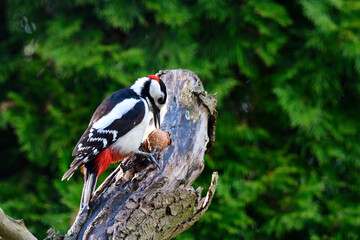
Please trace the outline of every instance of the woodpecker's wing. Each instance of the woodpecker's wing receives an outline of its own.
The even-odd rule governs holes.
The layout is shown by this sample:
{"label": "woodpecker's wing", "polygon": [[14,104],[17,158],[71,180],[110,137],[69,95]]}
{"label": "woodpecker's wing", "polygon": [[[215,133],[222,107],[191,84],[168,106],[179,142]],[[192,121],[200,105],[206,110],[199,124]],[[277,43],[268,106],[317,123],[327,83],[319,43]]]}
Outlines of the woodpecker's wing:
{"label": "woodpecker's wing", "polygon": [[137,125],[143,121],[145,114],[145,102],[136,96],[129,95],[125,93],[117,94],[114,96],[111,95],[102,102],[95,112],[86,131],[84,133],[75,147],[73,153],[76,157],[71,164],[69,170],[64,175],[62,179],[68,178],[69,179],[77,168],[86,163],[96,158],[98,154],[99,154],[113,143],[119,138],[127,133]]}

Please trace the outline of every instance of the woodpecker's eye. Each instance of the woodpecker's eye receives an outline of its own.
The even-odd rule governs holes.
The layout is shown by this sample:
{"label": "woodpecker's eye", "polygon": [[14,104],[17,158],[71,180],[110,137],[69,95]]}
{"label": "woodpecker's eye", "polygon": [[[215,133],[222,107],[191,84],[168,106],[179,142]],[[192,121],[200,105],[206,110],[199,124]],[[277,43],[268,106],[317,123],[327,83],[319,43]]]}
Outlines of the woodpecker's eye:
{"label": "woodpecker's eye", "polygon": [[162,104],[164,99],[162,98],[164,97],[160,97],[158,100],[158,103]]}

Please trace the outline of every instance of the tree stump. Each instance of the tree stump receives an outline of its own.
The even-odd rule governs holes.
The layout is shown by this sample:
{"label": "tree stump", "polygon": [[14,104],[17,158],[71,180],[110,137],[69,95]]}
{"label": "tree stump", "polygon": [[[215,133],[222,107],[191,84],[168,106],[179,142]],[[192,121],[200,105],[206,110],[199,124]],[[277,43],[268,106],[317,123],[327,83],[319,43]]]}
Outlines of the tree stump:
{"label": "tree stump", "polygon": [[[205,197],[201,198],[201,187],[195,190],[191,185],[201,173],[204,167],[204,155],[211,147],[214,141],[215,134],[216,106],[216,95],[212,96],[205,91],[200,80],[193,72],[185,70],[168,70],[157,73],[167,86],[168,94],[168,101],[161,111],[161,127],[171,138],[169,145],[163,148],[158,154],[159,169],[141,156],[134,156],[121,165],[102,183],[93,196],[90,207],[79,213],[73,225],[64,239],[170,239],[189,228],[203,215],[210,205],[216,187],[218,175],[214,172],[211,185]],[[160,141],[164,141],[160,135]]]}

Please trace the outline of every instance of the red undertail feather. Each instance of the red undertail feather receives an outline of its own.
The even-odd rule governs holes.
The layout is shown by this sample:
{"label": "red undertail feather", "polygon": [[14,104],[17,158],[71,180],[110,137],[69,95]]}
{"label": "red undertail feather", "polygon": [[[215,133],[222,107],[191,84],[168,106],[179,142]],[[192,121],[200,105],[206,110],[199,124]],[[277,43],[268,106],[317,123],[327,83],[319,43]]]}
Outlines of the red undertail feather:
{"label": "red undertail feather", "polygon": [[108,148],[106,149],[100,153],[95,161],[95,167],[97,172],[99,177],[107,168],[111,163],[116,163],[121,161],[130,156],[132,154],[122,154],[113,149]]}

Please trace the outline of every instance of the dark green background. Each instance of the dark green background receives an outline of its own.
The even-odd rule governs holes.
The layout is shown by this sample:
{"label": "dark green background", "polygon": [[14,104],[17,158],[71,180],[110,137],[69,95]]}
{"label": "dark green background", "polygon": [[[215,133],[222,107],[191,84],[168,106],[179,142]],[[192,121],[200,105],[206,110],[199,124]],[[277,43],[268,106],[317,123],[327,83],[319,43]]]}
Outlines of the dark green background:
{"label": "dark green background", "polygon": [[218,116],[215,145],[205,159],[206,167],[196,184],[208,187],[212,171],[219,171],[220,181],[213,203],[200,222],[176,238],[179,239],[359,239],[360,225],[360,135],[359,131],[360,123],[360,0],[300,0],[296,1],[250,0],[199,0],[195,1],[165,0],[144,0],[6,1],[0,0],[0,120],[1,132],[0,207],[11,217],[24,219],[28,228],[39,238],[44,238],[47,228],[52,227],[64,234],[77,212],[83,181],[80,171],[68,182],[59,181],[72,159],[71,153],[97,105],[110,93],[131,83],[139,77],[155,73],[161,69],[190,69],[202,79],[207,92],[218,93]]}

